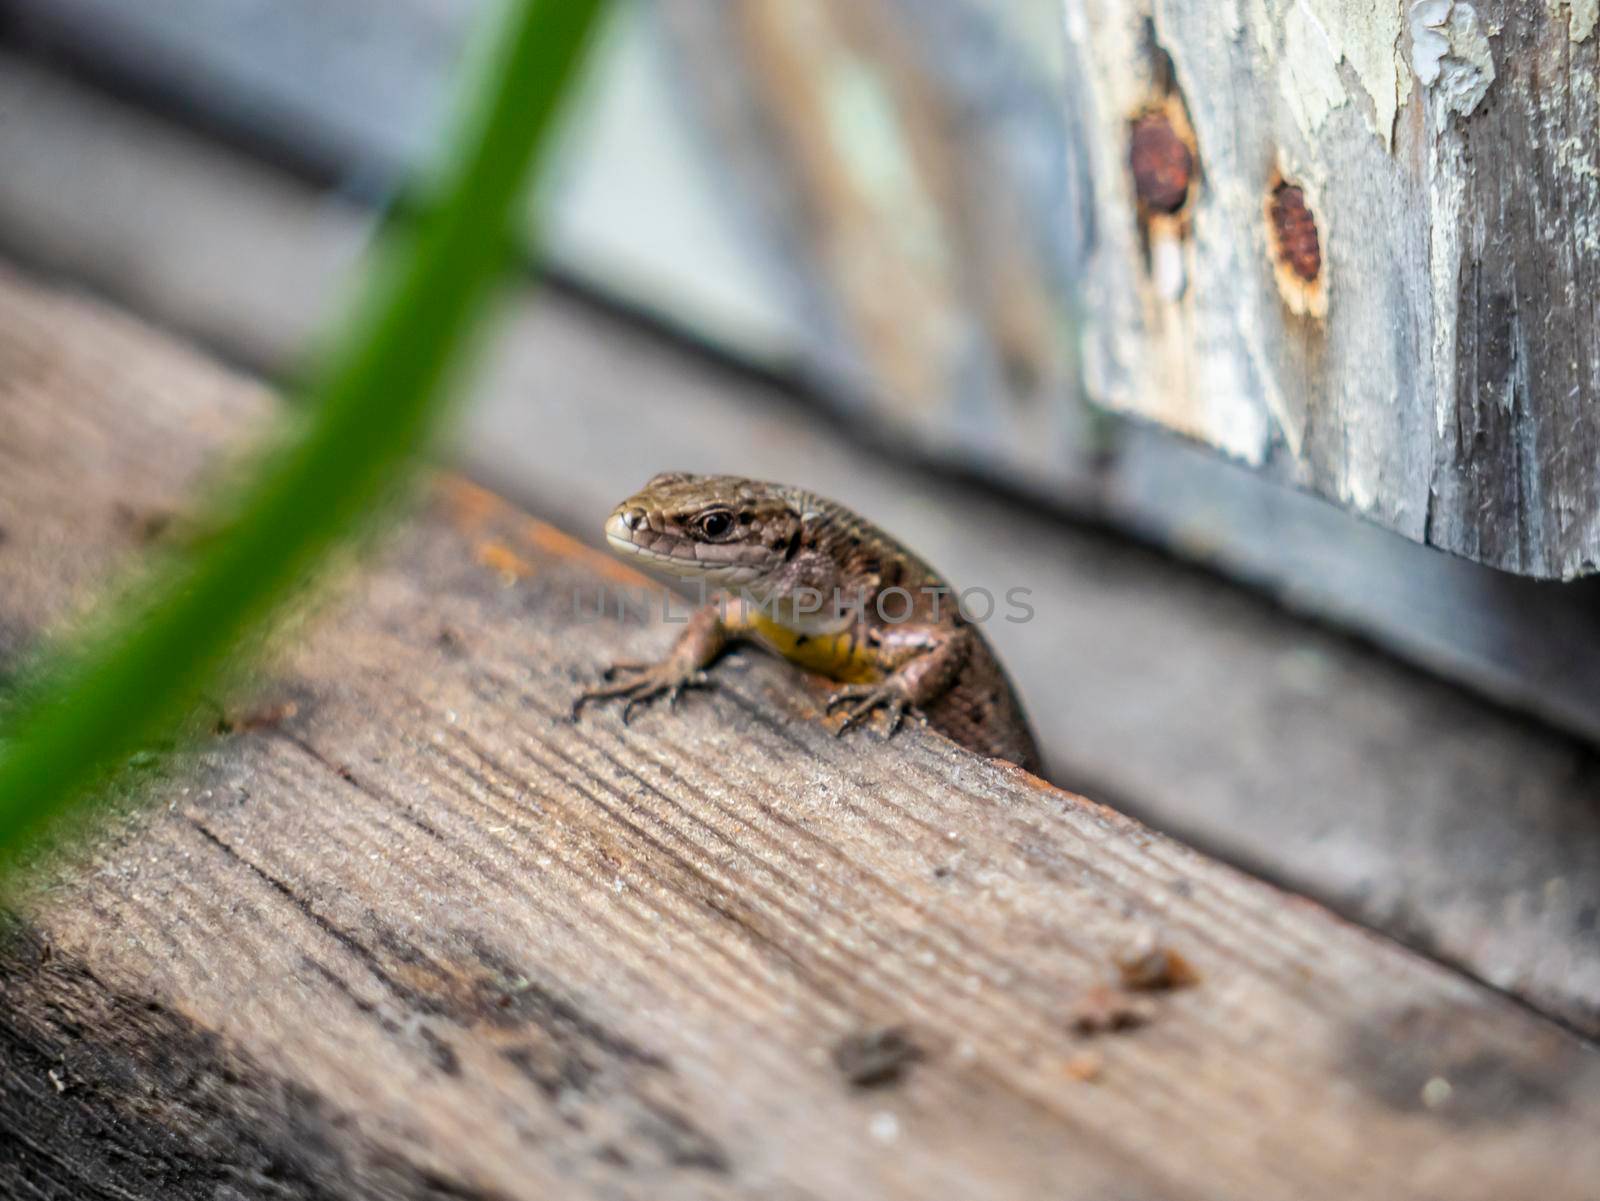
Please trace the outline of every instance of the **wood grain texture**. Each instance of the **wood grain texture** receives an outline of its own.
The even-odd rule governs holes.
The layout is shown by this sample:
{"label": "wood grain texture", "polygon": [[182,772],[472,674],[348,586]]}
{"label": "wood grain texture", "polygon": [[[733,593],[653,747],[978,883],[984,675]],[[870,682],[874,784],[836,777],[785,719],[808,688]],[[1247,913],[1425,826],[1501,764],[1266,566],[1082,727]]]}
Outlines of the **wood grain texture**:
{"label": "wood grain texture", "polygon": [[1477,118],[1463,123],[1449,146],[1449,169],[1459,176],[1460,264],[1456,278],[1454,392],[1439,399],[1444,415],[1436,449],[1432,541],[1478,559],[1537,574],[1594,572],[1600,564],[1595,531],[1600,528],[1600,42],[1590,8],[1589,34],[1580,41],[1582,16],[1552,5],[1494,5],[1496,79]]}
{"label": "wood grain texture", "polygon": [[[0,1183],[22,1197],[1084,1197],[1584,1197],[1600,1166],[1600,1059],[1590,1046],[1495,994],[1102,808],[918,731],[892,745],[833,738],[817,719],[818,694],[768,659],[728,665],[724,692],[635,720],[566,720],[571,694],[609,654],[657,648],[668,630],[574,615],[573,597],[635,576],[469,485],[445,480],[385,549],[285,640],[260,699],[272,716],[211,741],[138,786],[150,805],[74,870],[24,901],[0,952]],[[264,395],[136,327],[9,282],[0,291],[0,495],[8,537],[0,556],[0,612],[24,640],[79,608],[99,575],[130,554],[121,507],[180,494],[262,416]],[[1146,1028],[1089,1040],[1071,1031],[1072,1006],[1130,944],[1154,931],[1196,966],[1198,985],[1156,998]],[[830,1057],[841,1038],[903,1024],[924,1054],[894,1088],[853,1090]]]}
{"label": "wood grain texture", "polygon": [[[1600,762],[1589,747],[1531,724],[1202,574],[902,462],[779,389],[759,383],[566,297],[527,292],[515,304],[466,415],[457,453],[475,474],[564,526],[598,538],[597,517],[665,465],[805,482],[874,516],[966,586],[1029,587],[1048,603],[1034,623],[988,627],[1029,703],[1056,781],[1117,804],[1159,828],[1313,896],[1590,1032],[1600,1031],[1600,876]],[[324,308],[366,230],[364,214],[213,145],[0,57],[0,109],[27,115],[0,127],[8,173],[0,174],[0,239],[36,264],[73,277],[242,360],[283,370]],[[1194,543],[1262,535],[1249,560],[1294,607],[1339,616],[1436,669],[1600,739],[1600,611],[1590,585],[1565,587],[1522,580],[1428,551],[1150,431],[1102,481],[1112,497],[1157,489]]]}
{"label": "wood grain texture", "polygon": [[[1087,380],[1096,399],[1185,431],[1320,493],[1407,536],[1506,570],[1539,577],[1577,577],[1600,563],[1600,441],[1600,324],[1594,303],[1600,271],[1600,42],[1559,4],[1268,2],[1201,6],[1170,0],[1064,0],[1079,124],[1072,138],[1094,177],[1096,218]],[[1128,169],[1128,124],[1153,103],[1176,104],[1197,137],[1199,181],[1182,223],[1162,230],[1140,224]],[[1263,201],[1283,181],[1301,190],[1318,233],[1322,316],[1308,315],[1276,266]]]}

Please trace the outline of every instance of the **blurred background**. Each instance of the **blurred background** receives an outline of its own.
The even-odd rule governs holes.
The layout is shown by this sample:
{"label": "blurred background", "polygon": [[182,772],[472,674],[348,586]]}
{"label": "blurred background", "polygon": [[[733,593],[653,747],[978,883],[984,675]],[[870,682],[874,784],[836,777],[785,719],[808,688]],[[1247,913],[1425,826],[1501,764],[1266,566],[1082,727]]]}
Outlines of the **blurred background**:
{"label": "blurred background", "polygon": [[[1473,561],[1431,550],[1447,524],[1397,466],[1366,491],[1325,470],[1312,436],[1254,391],[1192,382],[1204,401],[1181,411],[1144,392],[1113,330],[1129,302],[1102,258],[1140,236],[1161,304],[1237,269],[1187,248],[1164,277],[1162,240],[1187,239],[1211,203],[1191,191],[1192,214],[1107,215],[1129,197],[1121,113],[1106,114],[1091,42],[1059,0],[903,0],[728,4],[665,0],[616,5],[558,157],[528,216],[548,256],[512,288],[449,455],[469,475],[592,543],[615,501],[659,470],[722,471],[800,483],[837,497],[908,542],[962,587],[1031,588],[1035,619],[987,626],[1029,707],[1055,781],[1299,890],[1594,1033],[1600,1033],[1600,595],[1594,582],[1531,578],[1577,574],[1567,546],[1520,544],[1516,563],[1482,539]],[[476,0],[0,0],[0,255],[27,271],[92,292],[270,382],[295,379],[315,329],[336,310],[377,218],[434,145]],[[1240,326],[1275,285],[1264,266],[1237,279]],[[1164,105],[1177,93],[1157,46],[1143,84]]]}

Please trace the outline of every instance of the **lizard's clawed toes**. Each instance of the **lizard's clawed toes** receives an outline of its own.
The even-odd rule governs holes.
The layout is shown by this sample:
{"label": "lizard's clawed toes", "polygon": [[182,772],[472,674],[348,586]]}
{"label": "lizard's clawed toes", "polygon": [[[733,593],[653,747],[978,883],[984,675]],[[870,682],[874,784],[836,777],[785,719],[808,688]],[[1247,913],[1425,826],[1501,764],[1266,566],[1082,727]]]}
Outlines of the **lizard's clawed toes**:
{"label": "lizard's clawed toes", "polygon": [[711,686],[712,682],[706,671],[683,666],[670,660],[661,663],[617,662],[604,670],[603,678],[611,682],[585,690],[574,700],[570,716],[574,723],[578,720],[584,707],[591,703],[617,699],[624,700],[621,716],[624,725],[628,724],[635,708],[647,705],[663,695],[674,708],[685,689]]}
{"label": "lizard's clawed toes", "polygon": [[926,720],[922,713],[912,705],[900,688],[889,682],[873,684],[849,685],[836,690],[828,699],[825,706],[828,713],[847,705],[844,719],[834,731],[836,737],[865,722],[874,711],[881,708],[885,714],[884,739],[892,737],[902,724],[904,716],[908,713],[921,722]]}

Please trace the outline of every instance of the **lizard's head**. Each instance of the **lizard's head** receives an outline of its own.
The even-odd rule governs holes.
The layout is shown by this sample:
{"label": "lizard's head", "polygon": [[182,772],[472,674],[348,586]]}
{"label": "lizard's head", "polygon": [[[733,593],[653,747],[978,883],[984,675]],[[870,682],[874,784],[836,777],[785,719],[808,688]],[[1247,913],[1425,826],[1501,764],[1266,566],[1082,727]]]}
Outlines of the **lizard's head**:
{"label": "lizard's head", "polygon": [[718,587],[734,588],[762,581],[792,556],[801,536],[803,515],[778,486],[737,477],[663,473],[650,480],[643,489],[616,507],[604,527],[611,548],[674,575],[703,580]]}

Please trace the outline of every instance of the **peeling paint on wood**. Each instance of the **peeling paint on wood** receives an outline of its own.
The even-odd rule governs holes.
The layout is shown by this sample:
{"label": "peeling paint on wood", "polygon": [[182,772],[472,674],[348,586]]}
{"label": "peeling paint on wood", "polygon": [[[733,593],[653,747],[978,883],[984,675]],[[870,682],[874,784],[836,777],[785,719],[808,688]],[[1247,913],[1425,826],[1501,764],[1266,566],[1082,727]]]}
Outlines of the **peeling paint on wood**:
{"label": "peeling paint on wood", "polygon": [[[1600,331],[1595,298],[1600,289],[1600,53],[1595,40],[1573,40],[1586,14],[1536,5],[1492,13],[1461,0],[1422,0],[1411,5],[1254,0],[1239,7],[1237,33],[1212,13],[1170,1],[1064,0],[1075,60],[1079,148],[1091,166],[1097,213],[1085,360],[1089,394],[1108,406],[1151,418],[1318,492],[1415,539],[1521,574],[1572,578],[1600,566]],[[1142,270],[1126,170],[1107,131],[1170,68],[1196,130],[1202,183],[1195,199],[1181,298],[1154,286]],[[1312,201],[1328,283],[1324,322],[1298,324],[1306,306],[1275,277],[1270,207],[1261,203],[1275,173],[1298,184]]]}
{"label": "peeling paint on wood", "polygon": [[1567,13],[1569,37],[1572,42],[1579,43],[1586,41],[1594,32],[1600,21],[1600,0],[1548,0],[1551,12],[1558,16],[1564,11]]}
{"label": "peeling paint on wood", "polygon": [[1489,43],[1474,8],[1463,0],[1417,0],[1411,8],[1412,63],[1418,79],[1426,89],[1437,88],[1447,107],[1460,117],[1470,116],[1482,102],[1495,78],[1495,68]]}
{"label": "peeling paint on wood", "polygon": [[1362,111],[1369,127],[1387,149],[1390,145],[1404,79],[1404,69],[1396,55],[1402,29],[1401,0],[1265,0],[1268,5],[1277,9],[1277,15],[1266,17],[1282,24],[1286,34],[1285,55],[1291,57],[1298,53],[1310,56],[1318,53],[1310,39],[1287,40],[1289,25],[1302,22],[1315,25],[1320,44],[1332,51],[1335,67],[1345,63],[1361,85],[1370,115]]}

